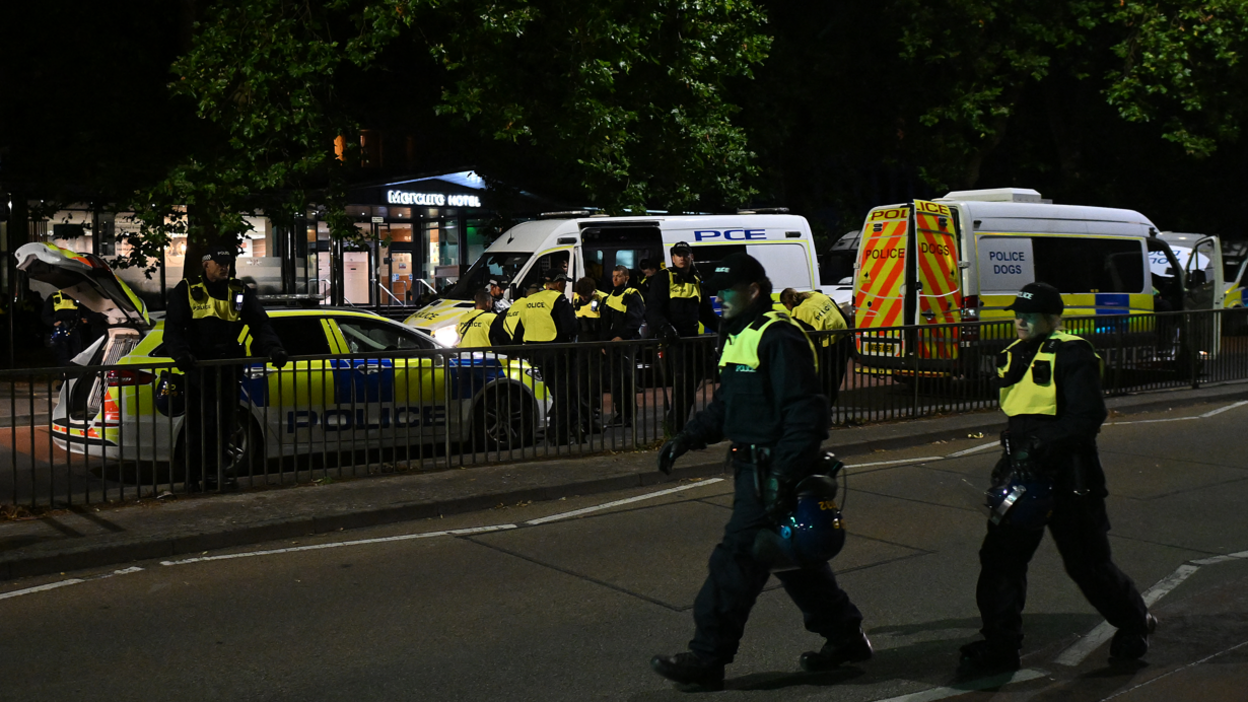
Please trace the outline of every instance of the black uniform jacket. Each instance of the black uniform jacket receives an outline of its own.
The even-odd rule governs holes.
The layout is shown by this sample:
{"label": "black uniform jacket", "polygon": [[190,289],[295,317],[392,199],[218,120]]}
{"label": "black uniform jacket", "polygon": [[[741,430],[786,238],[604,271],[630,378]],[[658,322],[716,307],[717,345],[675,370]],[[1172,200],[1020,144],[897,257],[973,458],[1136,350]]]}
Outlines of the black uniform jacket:
{"label": "black uniform jacket", "polygon": [[[242,326],[247,325],[252,339],[252,356],[266,357],[282,346],[269,321],[268,316],[251,287],[245,289],[240,322],[231,322],[213,317],[193,320],[188,291],[188,280],[182,280],[170,295],[165,319],[163,340],[169,356],[175,360],[189,356],[203,360],[241,358],[246,356],[245,348],[237,342]],[[229,300],[228,280],[215,283],[205,282],[209,295],[218,300]]]}
{"label": "black uniform jacket", "polygon": [[678,269],[664,268],[649,279],[649,292],[646,301],[645,317],[654,335],[661,338],[670,324],[680,337],[698,336],[699,321],[710,331],[718,331],[721,320],[715,313],[707,291],[703,289],[700,301],[692,298],[670,298],[671,277],[675,276],[679,284],[692,282],[696,274],[695,266],[691,265],[682,272]]}
{"label": "black uniform jacket", "polygon": [[[812,473],[830,422],[828,401],[820,392],[813,354],[809,342],[799,328],[782,320],[770,325],[763,334],[758,347],[759,367],[754,372],[731,365],[721,369],[721,383],[709,405],[688,423],[683,431],[707,443],[713,443],[726,438],[736,443],[771,447],[771,471],[787,480],[796,480]],[[769,296],[765,302],[724,323],[720,335],[721,347],[728,342],[730,334],[758,321],[772,307]]]}
{"label": "black uniform jacket", "polygon": [[[1090,343],[1083,341],[1070,341],[1058,345],[1053,378],[1056,385],[1057,411],[1055,415],[1015,415],[1008,420],[1011,442],[1016,445],[1031,436],[1039,439],[1043,448],[1042,463],[1055,472],[1058,489],[1080,489],[1104,495],[1104,476],[1096,453],[1095,439],[1107,415],[1100,380],[1100,364]],[[1044,340],[1025,342],[1015,347],[1015,359],[1002,383],[1011,384],[1016,373],[1026,372]],[[1076,461],[1082,474],[1078,479],[1074,472]]]}
{"label": "black uniform jacket", "polygon": [[[603,333],[602,340],[609,341],[618,337],[624,340],[632,340],[640,337],[640,328],[644,321],[645,309],[645,303],[640,292],[622,297],[626,308],[622,313],[604,304],[607,327]],[[614,288],[612,294],[622,294],[628,284]]]}

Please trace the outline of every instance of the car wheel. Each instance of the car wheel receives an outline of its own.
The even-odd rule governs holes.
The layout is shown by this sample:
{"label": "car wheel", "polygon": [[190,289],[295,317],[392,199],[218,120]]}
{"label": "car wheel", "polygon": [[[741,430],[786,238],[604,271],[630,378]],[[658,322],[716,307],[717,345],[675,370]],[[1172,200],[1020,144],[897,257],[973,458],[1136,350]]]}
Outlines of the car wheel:
{"label": "car wheel", "polygon": [[490,390],[483,395],[474,408],[473,433],[478,447],[490,451],[515,449],[529,445],[534,441],[535,415],[532,401],[519,387],[505,390]]}
{"label": "car wheel", "polygon": [[240,478],[264,472],[264,458],[263,436],[254,419],[245,408],[240,408],[236,415],[238,419],[224,448],[225,474]]}

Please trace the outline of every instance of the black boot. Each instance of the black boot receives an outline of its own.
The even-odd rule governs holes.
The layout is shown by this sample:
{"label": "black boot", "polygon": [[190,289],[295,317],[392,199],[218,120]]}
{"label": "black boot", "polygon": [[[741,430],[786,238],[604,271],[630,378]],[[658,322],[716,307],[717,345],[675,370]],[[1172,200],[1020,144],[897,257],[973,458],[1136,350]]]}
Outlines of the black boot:
{"label": "black boot", "polygon": [[961,656],[958,671],[959,675],[985,675],[1016,671],[1021,667],[1020,652],[1017,646],[1006,645],[982,640],[962,646],[960,650]]}
{"label": "black boot", "polygon": [[833,669],[845,663],[856,663],[868,661],[873,655],[873,650],[869,640],[860,629],[856,634],[836,643],[828,640],[819,651],[807,651],[800,656],[800,667],[807,672],[819,672]]}
{"label": "black boot", "polygon": [[1151,634],[1155,631],[1157,624],[1157,619],[1149,613],[1146,617],[1145,629],[1143,632],[1120,629],[1113,636],[1110,646],[1110,659],[1120,661],[1130,661],[1142,658],[1148,652]]}
{"label": "black boot", "polygon": [[651,659],[651,667],[660,675],[677,683],[688,685],[695,685],[708,690],[717,691],[723,689],[725,665],[720,662],[706,659],[693,652],[683,652],[670,656],[657,655]]}

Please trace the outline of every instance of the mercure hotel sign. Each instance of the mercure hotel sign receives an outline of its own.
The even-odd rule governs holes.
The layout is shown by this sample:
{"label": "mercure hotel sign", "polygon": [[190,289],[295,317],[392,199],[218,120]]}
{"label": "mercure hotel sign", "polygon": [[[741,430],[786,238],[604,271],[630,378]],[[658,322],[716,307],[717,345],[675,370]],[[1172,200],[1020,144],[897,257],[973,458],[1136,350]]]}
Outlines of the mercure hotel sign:
{"label": "mercure hotel sign", "polygon": [[386,195],[387,204],[416,205],[442,207],[481,207],[480,199],[477,195],[457,194],[429,193],[396,190],[387,190]]}

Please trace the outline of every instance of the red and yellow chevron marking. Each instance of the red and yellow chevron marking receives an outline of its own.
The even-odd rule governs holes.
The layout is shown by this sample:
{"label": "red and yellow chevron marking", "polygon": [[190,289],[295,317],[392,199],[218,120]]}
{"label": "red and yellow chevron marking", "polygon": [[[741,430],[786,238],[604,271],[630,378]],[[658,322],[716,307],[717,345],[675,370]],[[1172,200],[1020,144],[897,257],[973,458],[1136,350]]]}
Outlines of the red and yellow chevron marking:
{"label": "red and yellow chevron marking", "polygon": [[900,288],[905,280],[905,265],[909,207],[876,210],[869,217],[864,239],[860,246],[858,281],[855,298],[855,323],[858,328],[874,328],[900,325],[905,302]]}
{"label": "red and yellow chevron marking", "polygon": [[[937,203],[915,201],[918,279],[921,285],[919,299],[919,324],[951,324],[960,322],[960,310],[962,303],[956,238],[957,234],[947,206]],[[956,328],[942,328],[922,331],[918,352],[921,358],[953,359],[957,357],[958,335]]]}

